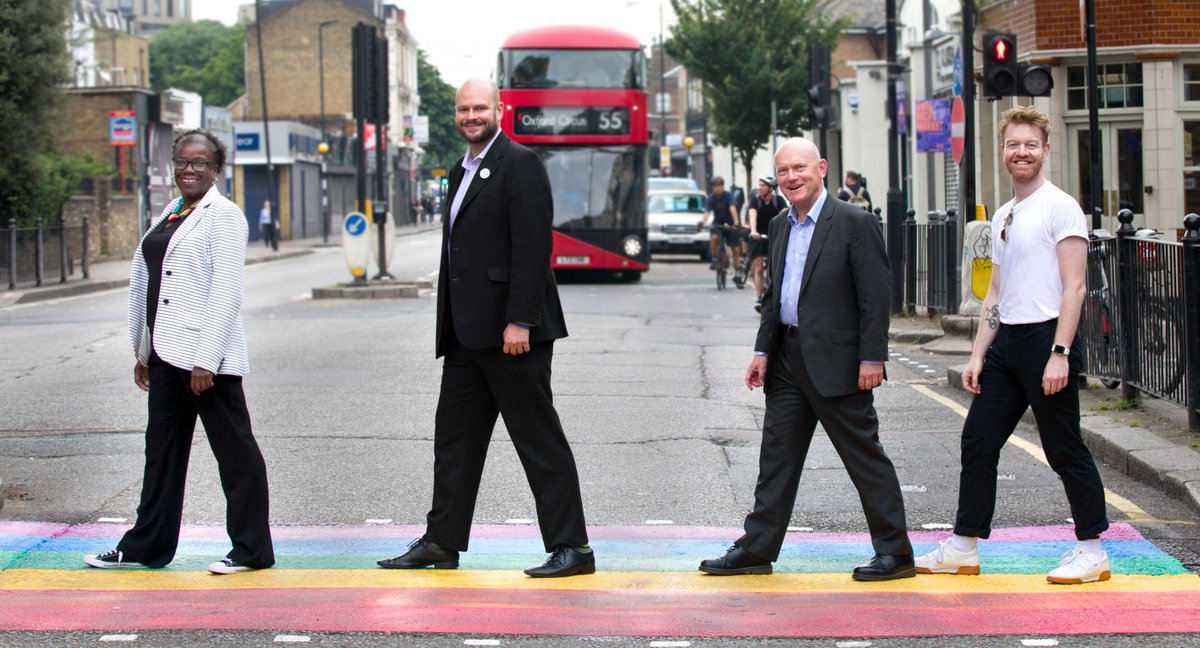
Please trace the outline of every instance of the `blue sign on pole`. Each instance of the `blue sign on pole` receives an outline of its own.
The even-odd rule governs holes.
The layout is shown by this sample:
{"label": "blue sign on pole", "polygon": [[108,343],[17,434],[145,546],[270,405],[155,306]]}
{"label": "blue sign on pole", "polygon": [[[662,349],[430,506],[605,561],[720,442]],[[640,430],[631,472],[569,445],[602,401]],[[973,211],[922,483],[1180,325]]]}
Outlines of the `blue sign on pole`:
{"label": "blue sign on pole", "polygon": [[914,117],[917,151],[922,153],[939,152],[951,152],[951,129],[950,125],[951,111],[951,101],[946,99],[916,101]]}
{"label": "blue sign on pole", "polygon": [[357,211],[346,216],[344,223],[346,233],[352,236],[360,236],[366,230],[367,224],[365,216]]}
{"label": "blue sign on pole", "polygon": [[956,47],[953,62],[953,94],[961,97],[963,89],[963,69],[961,47]]}

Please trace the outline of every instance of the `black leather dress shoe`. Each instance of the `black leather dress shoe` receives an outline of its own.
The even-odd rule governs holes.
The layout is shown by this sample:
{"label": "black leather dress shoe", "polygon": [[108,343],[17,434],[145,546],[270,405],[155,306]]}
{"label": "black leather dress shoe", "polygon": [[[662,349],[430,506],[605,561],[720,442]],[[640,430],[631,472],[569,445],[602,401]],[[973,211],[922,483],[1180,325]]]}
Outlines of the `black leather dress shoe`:
{"label": "black leather dress shoe", "polygon": [[765,560],[734,544],[722,558],[703,560],[700,564],[699,570],[712,575],[734,575],[757,574],[763,575],[772,573],[771,561]]}
{"label": "black leather dress shoe", "polygon": [[429,567],[436,569],[457,569],[459,564],[459,552],[445,549],[420,537],[409,544],[409,550],[403,554],[393,558],[377,561],[378,566],[389,569],[419,569]]}
{"label": "black leather dress shoe", "polygon": [[913,555],[896,555],[876,554],[868,563],[855,567],[853,571],[853,579],[863,581],[882,581],[913,577],[916,573]]}
{"label": "black leather dress shoe", "polygon": [[558,547],[543,564],[523,571],[529,576],[537,578],[562,577],[584,574],[593,574],[595,570],[595,553],[590,551],[585,553],[564,545]]}

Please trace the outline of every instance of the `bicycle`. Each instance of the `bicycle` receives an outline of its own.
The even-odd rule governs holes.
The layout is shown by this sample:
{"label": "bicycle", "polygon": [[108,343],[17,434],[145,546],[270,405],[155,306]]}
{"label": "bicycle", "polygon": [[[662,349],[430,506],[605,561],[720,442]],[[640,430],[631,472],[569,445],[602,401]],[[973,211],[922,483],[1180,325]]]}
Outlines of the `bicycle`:
{"label": "bicycle", "polygon": [[[763,259],[763,287],[764,293],[770,285],[770,272],[769,255],[768,234],[760,234],[757,241],[751,240],[749,231],[748,230],[742,235],[751,242],[751,249],[742,254],[740,271],[744,281],[748,281],[752,280],[754,258],[751,253],[755,243],[760,241],[764,248],[764,253],[761,258]],[[761,312],[761,302],[755,304],[756,311]]]}
{"label": "bicycle", "polygon": [[715,224],[710,227],[710,233],[718,236],[718,240],[717,255],[714,260],[717,289],[724,290],[726,286],[727,276],[730,265],[731,250],[726,239],[726,231],[732,229],[730,225]]}

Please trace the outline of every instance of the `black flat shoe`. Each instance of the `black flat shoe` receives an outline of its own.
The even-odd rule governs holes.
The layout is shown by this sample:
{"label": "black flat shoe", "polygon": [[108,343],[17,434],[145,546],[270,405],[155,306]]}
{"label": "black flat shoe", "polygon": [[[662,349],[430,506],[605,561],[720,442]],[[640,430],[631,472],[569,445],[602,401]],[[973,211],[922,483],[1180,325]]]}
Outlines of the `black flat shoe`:
{"label": "black flat shoe", "polygon": [[876,554],[868,563],[855,567],[852,575],[853,579],[861,581],[882,581],[913,577],[916,575],[914,559],[911,554],[902,556],[881,554]]}
{"label": "black flat shoe", "polygon": [[389,569],[419,569],[429,567],[436,569],[457,569],[459,564],[459,552],[445,549],[420,537],[409,544],[409,550],[403,554],[393,558],[377,561],[378,566]]}
{"label": "black flat shoe", "polygon": [[712,575],[738,575],[755,574],[764,575],[772,573],[771,561],[765,560],[734,544],[722,558],[703,560],[700,564],[699,570]]}
{"label": "black flat shoe", "polygon": [[564,577],[585,574],[593,574],[595,570],[595,559],[594,552],[581,552],[576,549],[564,545],[556,548],[547,560],[539,566],[524,570],[525,575],[537,578]]}

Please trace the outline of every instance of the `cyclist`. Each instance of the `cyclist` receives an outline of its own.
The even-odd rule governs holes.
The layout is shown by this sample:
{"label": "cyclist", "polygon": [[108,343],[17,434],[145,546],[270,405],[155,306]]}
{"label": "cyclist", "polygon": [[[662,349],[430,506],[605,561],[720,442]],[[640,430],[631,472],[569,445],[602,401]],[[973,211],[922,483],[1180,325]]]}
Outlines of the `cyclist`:
{"label": "cyclist", "polygon": [[[707,199],[703,216],[698,223],[698,227],[703,227],[712,215],[714,227],[710,239],[710,269],[717,269],[718,259],[718,236],[723,235],[731,249],[732,255],[733,267],[737,268],[740,260],[739,245],[736,228],[740,225],[740,219],[736,207],[734,195],[725,191],[724,179],[720,176],[715,176],[712,181],[712,192]],[[724,229],[716,228],[724,225]]]}
{"label": "cyclist", "polygon": [[768,249],[767,241],[761,238],[767,231],[769,221],[776,215],[789,209],[785,198],[775,193],[778,184],[774,176],[767,175],[758,178],[758,192],[753,195],[749,201],[748,216],[751,245],[749,254],[753,264],[754,287],[756,296],[755,310],[761,312],[764,289],[764,273],[765,259]]}

